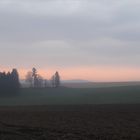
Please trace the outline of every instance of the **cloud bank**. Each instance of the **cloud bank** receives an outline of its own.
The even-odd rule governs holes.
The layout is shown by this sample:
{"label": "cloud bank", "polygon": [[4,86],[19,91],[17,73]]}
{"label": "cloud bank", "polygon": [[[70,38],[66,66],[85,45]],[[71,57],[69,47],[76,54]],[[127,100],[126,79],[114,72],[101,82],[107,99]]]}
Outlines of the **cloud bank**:
{"label": "cloud bank", "polygon": [[1,66],[6,67],[14,66],[15,67],[21,67],[21,65],[26,68],[32,67],[33,65],[44,68],[51,67],[64,68],[89,67],[89,69],[92,67],[104,66],[113,67],[119,67],[140,69],[140,65],[139,61],[140,57],[140,48],[139,46],[140,42],[139,38],[140,34],[140,19],[139,15],[140,11],[140,0],[120,0],[116,1],[108,0],[41,0],[1,0],[0,3],[0,52],[0,62]]}

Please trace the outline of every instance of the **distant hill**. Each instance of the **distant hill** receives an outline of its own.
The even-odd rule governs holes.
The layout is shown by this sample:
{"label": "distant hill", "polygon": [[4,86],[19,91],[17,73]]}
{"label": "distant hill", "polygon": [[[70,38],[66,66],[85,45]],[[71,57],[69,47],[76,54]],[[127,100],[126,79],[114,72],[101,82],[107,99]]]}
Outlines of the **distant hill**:
{"label": "distant hill", "polygon": [[88,83],[92,81],[78,79],[74,79],[72,80],[63,80],[62,83]]}

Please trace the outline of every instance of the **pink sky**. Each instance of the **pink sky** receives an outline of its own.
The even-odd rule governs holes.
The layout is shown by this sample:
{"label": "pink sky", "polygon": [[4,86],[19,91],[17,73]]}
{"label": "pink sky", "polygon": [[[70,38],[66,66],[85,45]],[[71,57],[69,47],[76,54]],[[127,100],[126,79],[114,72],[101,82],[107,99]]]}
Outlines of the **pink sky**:
{"label": "pink sky", "polygon": [[139,40],[140,32],[140,19],[139,15],[140,11],[140,1],[138,0],[120,1],[122,0],[114,1],[108,0],[108,2],[104,2],[100,0],[45,0],[0,0],[0,13],[1,17],[0,26],[0,71],[5,70],[11,70],[12,68],[17,67],[21,79],[24,79],[27,72],[33,68],[31,67],[36,67],[39,74],[48,79],[57,71],[60,73],[62,79],[78,79],[94,81],[140,81],[140,38]]}
{"label": "pink sky", "polygon": [[[139,81],[140,79],[140,68],[136,68],[122,67],[108,67],[104,66],[104,67],[99,66],[97,67],[78,67],[60,68],[48,68],[38,69],[37,67],[38,73],[38,74],[42,75],[45,78],[50,79],[53,74],[54,74],[56,70],[60,73],[61,79],[65,80],[74,79],[80,79],[94,81],[100,82],[105,81],[109,82],[110,81]],[[32,69],[27,69],[21,68],[23,69],[18,69],[19,74],[21,79],[24,79],[27,72],[31,70]],[[10,69],[6,68],[4,68],[0,71],[4,70],[8,71]]]}

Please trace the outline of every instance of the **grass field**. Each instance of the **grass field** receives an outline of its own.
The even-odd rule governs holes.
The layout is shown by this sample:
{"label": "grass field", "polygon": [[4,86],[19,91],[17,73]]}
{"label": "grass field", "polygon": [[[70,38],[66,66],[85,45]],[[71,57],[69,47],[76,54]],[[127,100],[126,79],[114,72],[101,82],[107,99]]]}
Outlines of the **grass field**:
{"label": "grass field", "polygon": [[62,88],[54,89],[56,88],[36,89],[31,89],[27,88],[21,89],[21,90],[18,96],[6,97],[1,97],[0,100],[0,105],[46,105],[62,105],[75,104],[73,105],[80,104],[126,104],[135,104],[140,103],[140,86],[123,86],[119,87],[93,88]]}
{"label": "grass field", "polygon": [[21,90],[20,94],[18,96],[4,97],[0,97],[0,139],[3,140],[54,140],[107,140],[131,140],[140,139],[140,86],[123,86],[119,87],[93,88],[61,88],[55,89],[51,88],[43,89],[29,89],[25,88]]}

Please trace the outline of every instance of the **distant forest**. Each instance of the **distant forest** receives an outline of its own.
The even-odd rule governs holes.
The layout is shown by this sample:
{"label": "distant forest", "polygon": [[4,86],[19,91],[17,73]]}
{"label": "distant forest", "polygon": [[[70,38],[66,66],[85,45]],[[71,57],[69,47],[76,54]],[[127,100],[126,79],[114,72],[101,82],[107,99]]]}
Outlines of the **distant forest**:
{"label": "distant forest", "polygon": [[58,88],[60,85],[60,76],[58,72],[56,71],[54,75],[53,74],[50,80],[44,78],[39,74],[38,73],[36,68],[32,68],[32,71],[27,72],[25,79],[25,82],[30,86],[28,87],[37,88],[49,87]]}
{"label": "distant forest", "polygon": [[[17,94],[20,90],[21,86],[19,78],[18,70],[17,69],[13,69],[12,72],[0,72],[0,95],[6,95],[11,94],[9,95]],[[60,77],[58,72],[56,70],[56,73],[52,76],[50,80],[45,79],[41,76],[38,73],[36,68],[33,68],[32,71],[27,72],[26,79],[25,77],[26,84],[27,82],[29,86],[27,87],[34,88],[44,88],[48,87],[57,88],[60,86]],[[50,84],[47,83],[52,83]]]}
{"label": "distant forest", "polygon": [[4,72],[0,72],[0,94],[9,94],[7,93],[11,94],[15,94],[19,92],[20,86],[19,78],[18,71],[15,69],[13,69],[12,72],[7,72],[9,73]]}

